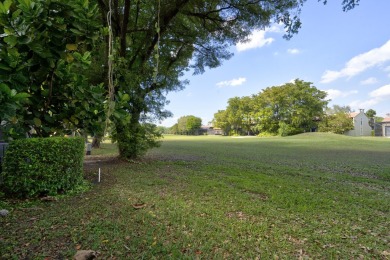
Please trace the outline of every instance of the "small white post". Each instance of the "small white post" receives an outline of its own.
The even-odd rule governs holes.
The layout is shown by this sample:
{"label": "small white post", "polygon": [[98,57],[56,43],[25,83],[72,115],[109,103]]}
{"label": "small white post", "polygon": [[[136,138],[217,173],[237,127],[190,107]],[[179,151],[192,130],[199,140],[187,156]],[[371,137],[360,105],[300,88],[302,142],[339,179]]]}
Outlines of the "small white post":
{"label": "small white post", "polygon": [[98,180],[99,184],[100,183],[101,175],[101,170],[99,167]]}

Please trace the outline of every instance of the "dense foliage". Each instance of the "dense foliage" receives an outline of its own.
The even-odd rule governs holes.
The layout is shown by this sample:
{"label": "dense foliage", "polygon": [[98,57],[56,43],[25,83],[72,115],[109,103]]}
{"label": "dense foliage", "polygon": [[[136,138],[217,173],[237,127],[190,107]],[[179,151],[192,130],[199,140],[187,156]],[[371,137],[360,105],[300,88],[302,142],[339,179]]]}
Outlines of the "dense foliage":
{"label": "dense foliage", "polygon": [[7,150],[3,166],[2,181],[1,187],[5,194],[9,196],[24,197],[31,197],[47,195],[53,195],[71,190],[81,184],[83,176],[84,140],[80,138],[63,138],[58,137],[54,138],[33,138],[16,140],[11,143]]}
{"label": "dense foliage", "polygon": [[175,125],[171,127],[170,131],[172,134],[191,135],[199,135],[202,123],[202,119],[198,117],[191,115],[186,116],[180,117]]}
{"label": "dense foliage", "polygon": [[268,87],[261,92],[250,97],[237,97],[229,99],[226,110],[220,110],[214,116],[213,124],[217,127],[221,127],[226,134],[249,134],[278,135],[285,136],[305,132],[309,132],[317,127],[317,121],[323,116],[323,112],[328,102],[326,99],[326,92],[319,90],[309,82],[297,79],[292,83],[287,83],[281,86]]}
{"label": "dense foliage", "polygon": [[91,63],[91,52],[94,42],[98,37],[97,33],[99,24],[97,20],[98,9],[89,5],[86,1],[33,0],[7,1],[0,5],[0,99],[2,106],[0,113],[0,121],[3,122],[4,133],[13,137],[24,136],[28,131],[30,135],[45,137],[55,134],[65,134],[78,129],[87,129],[91,131],[96,128],[103,115],[104,88],[102,84],[91,85],[83,72],[87,70]]}
{"label": "dense foliage", "polygon": [[353,121],[350,115],[351,111],[352,112],[350,107],[348,106],[342,106],[334,105],[332,108],[328,108],[325,115],[319,124],[319,131],[324,132],[329,132],[339,134],[343,134],[348,131],[354,129]]}

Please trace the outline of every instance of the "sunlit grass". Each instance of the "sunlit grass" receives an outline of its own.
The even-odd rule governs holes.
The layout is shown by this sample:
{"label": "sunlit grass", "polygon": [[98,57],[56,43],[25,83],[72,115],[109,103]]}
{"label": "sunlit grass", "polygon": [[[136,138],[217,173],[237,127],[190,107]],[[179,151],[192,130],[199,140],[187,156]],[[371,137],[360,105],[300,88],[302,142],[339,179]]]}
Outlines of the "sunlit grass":
{"label": "sunlit grass", "polygon": [[100,148],[92,148],[91,155],[118,155],[118,151],[117,144],[106,141],[100,144]]}
{"label": "sunlit grass", "polygon": [[[119,162],[109,165],[94,165],[102,168],[102,183],[95,185],[91,191],[79,196],[65,199],[49,204],[38,203],[28,204],[27,209],[20,209],[22,204],[9,204],[11,216],[0,220],[1,228],[6,228],[7,232],[0,235],[0,250],[8,258],[22,258],[27,256],[35,258],[60,257],[71,258],[77,248],[98,250],[101,258],[136,259],[166,258],[181,259],[240,259],[299,258],[326,259],[365,258],[386,259],[390,253],[390,139],[378,138],[356,138],[325,134],[306,134],[287,138],[236,138],[216,136],[166,136],[161,148],[152,150],[140,161],[132,164]],[[115,154],[115,145],[109,145],[106,154]],[[142,209],[134,209],[133,204],[143,205]]]}

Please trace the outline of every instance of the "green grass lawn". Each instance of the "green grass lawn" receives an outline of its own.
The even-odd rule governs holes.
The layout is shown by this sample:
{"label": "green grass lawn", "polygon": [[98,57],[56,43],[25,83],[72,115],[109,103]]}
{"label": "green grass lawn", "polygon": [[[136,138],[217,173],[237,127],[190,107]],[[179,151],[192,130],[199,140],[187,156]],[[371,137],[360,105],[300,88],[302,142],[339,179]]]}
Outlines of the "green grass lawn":
{"label": "green grass lawn", "polygon": [[[86,178],[96,180],[98,168],[102,168],[102,183],[93,185],[90,191],[71,197],[64,197],[55,202],[13,201],[2,201],[0,205],[10,210],[10,215],[0,219],[0,250],[4,258],[56,259],[71,258],[78,249],[90,249],[98,251],[101,259],[195,259],[289,259],[294,258],[331,259],[390,259],[390,139],[380,138],[358,138],[316,133],[283,138],[236,138],[216,136],[166,136],[161,147],[151,151],[140,161],[128,163],[117,160],[94,162],[86,167]],[[115,145],[105,144],[105,151],[101,154],[111,154],[115,152]]]}

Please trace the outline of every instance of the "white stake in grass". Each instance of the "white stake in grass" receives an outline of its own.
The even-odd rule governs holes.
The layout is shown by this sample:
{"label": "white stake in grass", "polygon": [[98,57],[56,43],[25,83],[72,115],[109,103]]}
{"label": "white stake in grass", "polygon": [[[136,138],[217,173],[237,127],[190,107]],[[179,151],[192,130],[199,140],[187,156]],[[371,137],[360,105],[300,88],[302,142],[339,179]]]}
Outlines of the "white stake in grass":
{"label": "white stake in grass", "polygon": [[101,170],[99,167],[98,178],[98,183],[100,183],[101,175]]}

